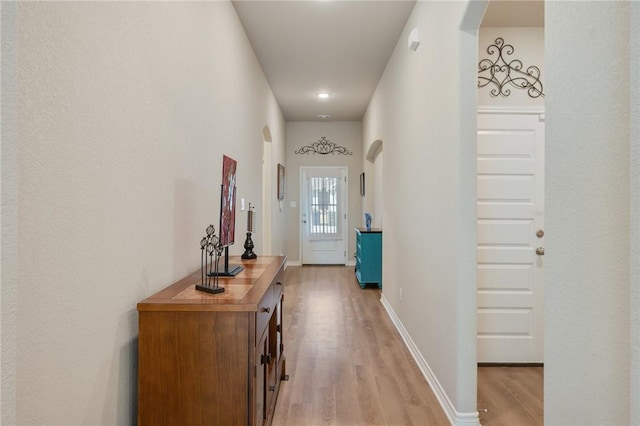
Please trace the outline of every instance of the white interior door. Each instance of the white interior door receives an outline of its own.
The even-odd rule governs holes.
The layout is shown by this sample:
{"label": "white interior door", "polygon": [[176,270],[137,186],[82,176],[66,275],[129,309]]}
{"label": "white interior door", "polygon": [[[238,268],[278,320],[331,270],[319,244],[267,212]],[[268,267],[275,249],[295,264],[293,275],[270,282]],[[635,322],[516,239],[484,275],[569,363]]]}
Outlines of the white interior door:
{"label": "white interior door", "polygon": [[477,230],[478,247],[477,253],[478,357],[478,362],[497,363],[543,363],[543,346],[544,186],[544,117],[542,113],[530,114],[482,113],[478,115],[477,206],[478,215]]}
{"label": "white interior door", "polygon": [[312,168],[302,167],[301,172],[301,210],[301,258],[303,264],[346,264],[346,168],[332,167],[322,167]]}

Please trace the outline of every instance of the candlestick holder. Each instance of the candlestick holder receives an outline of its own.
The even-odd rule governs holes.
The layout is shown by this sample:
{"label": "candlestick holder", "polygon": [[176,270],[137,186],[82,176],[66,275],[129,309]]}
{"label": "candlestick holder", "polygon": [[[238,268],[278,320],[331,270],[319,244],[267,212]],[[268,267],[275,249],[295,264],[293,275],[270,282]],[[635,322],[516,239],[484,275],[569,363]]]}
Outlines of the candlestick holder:
{"label": "candlestick holder", "polygon": [[257,255],[253,251],[254,247],[255,247],[251,237],[255,226],[255,214],[254,209],[249,202],[246,239],[244,244],[245,252],[241,256],[242,259],[256,259]]}

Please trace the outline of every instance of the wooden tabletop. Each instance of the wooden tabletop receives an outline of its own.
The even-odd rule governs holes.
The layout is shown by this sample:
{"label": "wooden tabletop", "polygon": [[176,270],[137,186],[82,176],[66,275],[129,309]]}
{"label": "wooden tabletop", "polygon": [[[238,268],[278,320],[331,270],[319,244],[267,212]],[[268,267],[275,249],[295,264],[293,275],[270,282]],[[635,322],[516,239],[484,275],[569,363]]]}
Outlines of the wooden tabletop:
{"label": "wooden tabletop", "polygon": [[246,260],[236,257],[230,257],[229,265],[241,265],[244,269],[234,277],[219,277],[219,285],[225,289],[224,293],[214,294],[196,290],[196,284],[202,284],[201,271],[198,270],[137,304],[137,311],[190,311],[194,310],[203,311],[256,311],[260,300],[271,283],[274,277],[284,265],[286,256],[260,256],[256,259]]}

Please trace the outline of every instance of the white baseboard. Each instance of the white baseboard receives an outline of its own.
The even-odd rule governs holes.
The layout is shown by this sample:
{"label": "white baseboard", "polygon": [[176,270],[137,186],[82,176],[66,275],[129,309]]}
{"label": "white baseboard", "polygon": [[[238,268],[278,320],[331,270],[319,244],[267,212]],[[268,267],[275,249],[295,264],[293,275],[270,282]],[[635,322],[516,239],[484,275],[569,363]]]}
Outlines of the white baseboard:
{"label": "white baseboard", "polygon": [[296,260],[288,260],[288,258],[285,264],[285,269],[291,266],[291,267],[300,266],[300,261]]}
{"label": "white baseboard", "polygon": [[469,412],[465,413],[456,411],[448,396],[442,387],[428,364],[418,349],[400,320],[384,295],[382,293],[381,301],[391,320],[400,334],[405,344],[435,395],[451,424],[457,426],[480,426],[478,412]]}
{"label": "white baseboard", "polygon": [[[299,260],[288,260],[288,258],[285,265],[285,269],[288,267],[302,266]],[[354,267],[355,265],[355,260],[351,260],[346,262],[345,266],[350,266]]]}

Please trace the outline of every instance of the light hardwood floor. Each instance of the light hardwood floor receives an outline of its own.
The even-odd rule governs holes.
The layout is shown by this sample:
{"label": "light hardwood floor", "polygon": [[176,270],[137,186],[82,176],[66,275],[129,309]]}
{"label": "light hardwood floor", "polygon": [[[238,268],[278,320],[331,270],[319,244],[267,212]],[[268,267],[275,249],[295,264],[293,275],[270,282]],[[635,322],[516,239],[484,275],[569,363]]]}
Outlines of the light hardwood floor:
{"label": "light hardwood floor", "polygon": [[478,406],[481,424],[495,426],[534,426],[543,425],[543,367],[492,367],[478,367]]}
{"label": "light hardwood floor", "polygon": [[[416,425],[449,425],[448,420],[380,302],[380,290],[373,288],[360,289],[353,275],[353,267],[325,266],[288,267],[285,281],[284,336],[287,373],[291,379],[282,383],[273,420],[273,426],[304,426],[327,425],[350,426],[388,425],[393,426]],[[514,414],[520,407],[513,409],[499,393],[504,392],[525,405],[529,396],[516,387],[503,387],[503,378],[497,377],[487,392],[479,391],[479,407],[489,410],[480,415],[483,425],[519,425],[503,422],[521,418]],[[505,403],[511,415],[504,417]],[[540,410],[539,423],[521,424],[543,424]],[[479,369],[479,377],[486,377]]]}

